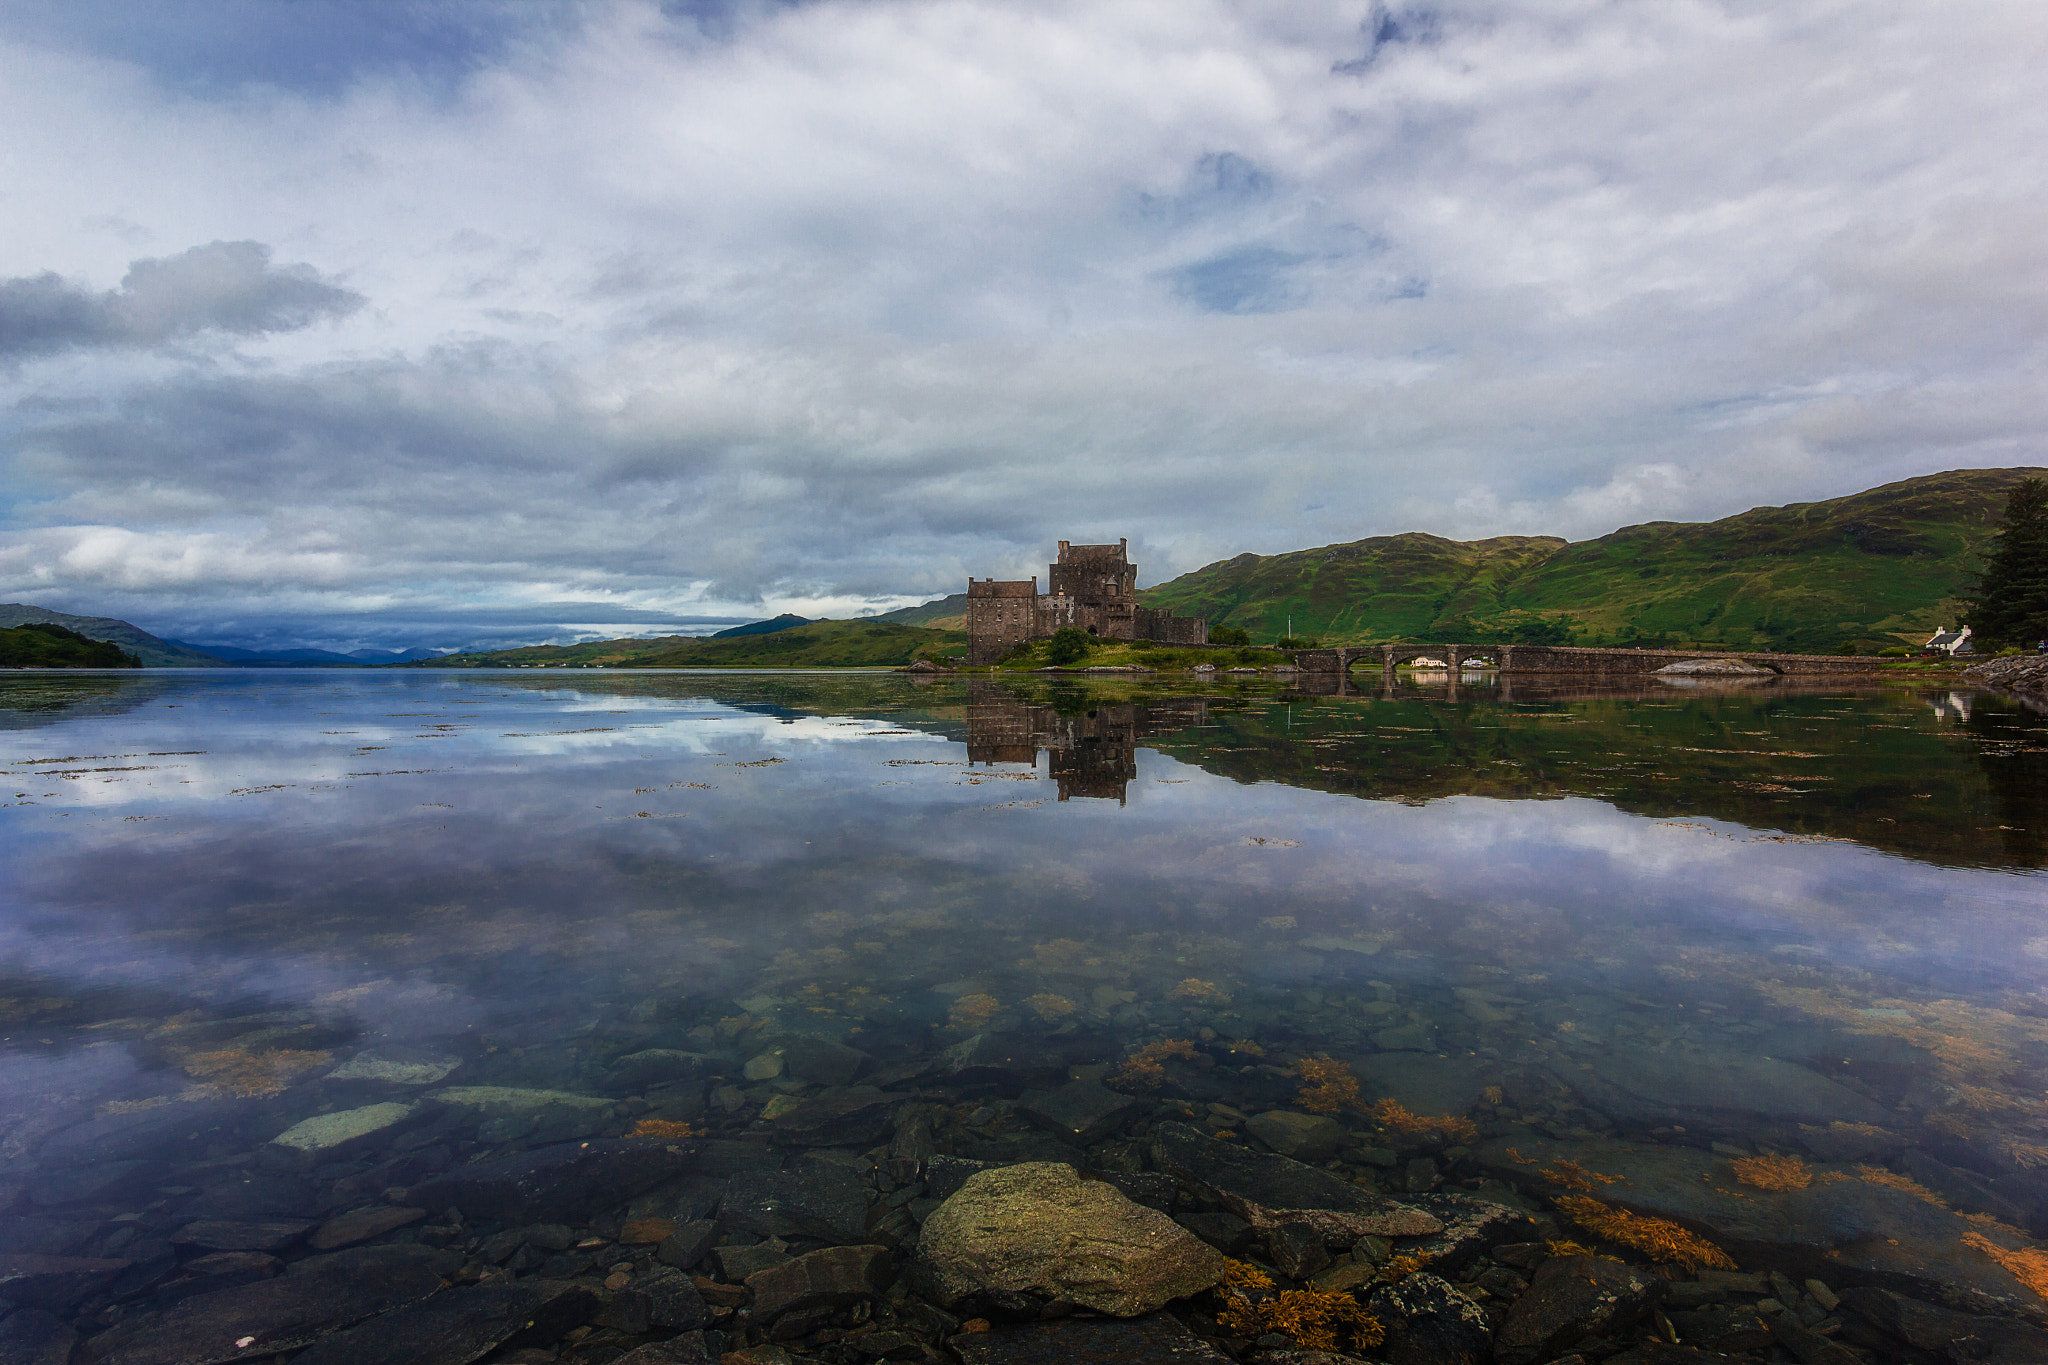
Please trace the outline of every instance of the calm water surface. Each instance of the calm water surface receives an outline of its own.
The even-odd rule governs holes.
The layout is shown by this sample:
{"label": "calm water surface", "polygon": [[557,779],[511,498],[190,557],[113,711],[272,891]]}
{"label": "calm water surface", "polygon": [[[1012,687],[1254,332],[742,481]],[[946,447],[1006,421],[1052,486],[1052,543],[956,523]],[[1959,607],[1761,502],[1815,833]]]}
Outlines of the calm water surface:
{"label": "calm water surface", "polygon": [[[958,1102],[962,1151],[1026,1153],[1047,1140],[1012,1112],[1023,1088],[1102,1076],[1226,1133],[1254,1112],[1300,1106],[1301,1060],[1327,1056],[1360,1081],[1360,1105],[1341,1109],[1355,1168],[1393,1191],[1463,1184],[1542,1206],[1513,1176],[1520,1153],[1789,1152],[1821,1169],[1888,1171],[1951,1211],[1996,1218],[2010,1246],[2048,1230],[2048,719],[2013,700],[1964,692],[1668,689],[1596,696],[1409,684],[1389,695],[1307,696],[1270,681],[1002,685],[870,675],[578,673],[251,671],[7,677],[0,692],[0,1205],[55,1215],[182,1207],[305,1117],[394,1100],[432,1117],[439,1159],[620,1130],[649,1116],[739,1137],[833,1082],[743,1063],[819,1037],[860,1049],[865,1082]],[[1480,1136],[1405,1143],[1364,1108],[1389,1097],[1413,1113],[1470,1117]],[[979,1035],[1040,1067],[968,1076],[942,1059]],[[1170,1039],[1158,1079],[1124,1066],[1131,1054]],[[64,1251],[116,1251],[97,1229]],[[390,1152],[331,1162],[333,1181]]]}

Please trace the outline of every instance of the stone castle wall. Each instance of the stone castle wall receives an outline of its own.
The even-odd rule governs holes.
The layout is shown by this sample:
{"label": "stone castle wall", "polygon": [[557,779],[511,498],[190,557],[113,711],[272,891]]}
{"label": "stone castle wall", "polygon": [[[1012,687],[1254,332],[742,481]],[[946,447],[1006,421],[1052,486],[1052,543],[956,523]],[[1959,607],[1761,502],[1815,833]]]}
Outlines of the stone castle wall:
{"label": "stone castle wall", "polygon": [[1058,559],[1049,566],[1048,592],[1038,594],[1035,581],[970,580],[968,591],[969,665],[993,664],[1019,645],[1048,637],[1069,626],[1104,639],[1157,641],[1180,645],[1207,644],[1206,618],[1186,618],[1139,606],[1136,597],[1137,568],[1127,560],[1127,540],[1113,545],[1079,545],[1059,541]]}
{"label": "stone castle wall", "polygon": [[968,591],[968,629],[970,636],[969,664],[992,664],[1011,649],[1037,637],[1039,599],[1035,579],[1022,581],[970,580]]}

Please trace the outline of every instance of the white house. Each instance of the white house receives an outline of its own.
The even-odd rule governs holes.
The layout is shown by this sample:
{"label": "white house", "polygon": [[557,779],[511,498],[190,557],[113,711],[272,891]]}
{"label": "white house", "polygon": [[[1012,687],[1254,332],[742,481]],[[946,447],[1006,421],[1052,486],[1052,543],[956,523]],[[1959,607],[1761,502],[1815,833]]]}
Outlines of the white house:
{"label": "white house", "polygon": [[1944,625],[1921,647],[1926,650],[1933,650],[1952,656],[1974,652],[1970,645],[1971,629],[1966,625],[1952,631]]}

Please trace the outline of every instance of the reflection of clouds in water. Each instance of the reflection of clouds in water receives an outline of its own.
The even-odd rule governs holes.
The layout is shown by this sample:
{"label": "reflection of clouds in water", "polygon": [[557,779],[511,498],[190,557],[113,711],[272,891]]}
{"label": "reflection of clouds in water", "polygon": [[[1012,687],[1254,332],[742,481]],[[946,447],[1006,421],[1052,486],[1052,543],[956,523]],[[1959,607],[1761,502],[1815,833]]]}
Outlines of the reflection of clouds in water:
{"label": "reflection of clouds in water", "polygon": [[[543,713],[560,731],[503,733],[502,724],[533,723],[537,702],[562,700],[545,695],[495,698],[512,709],[487,715],[472,707],[430,712],[401,727],[376,714],[323,717],[329,724],[306,728],[303,712],[276,717],[231,716],[224,724],[213,717],[197,729],[178,718],[135,717],[122,727],[125,749],[92,766],[122,766],[134,771],[77,773],[64,777],[24,767],[21,758],[0,762],[12,771],[0,781],[45,782],[33,795],[66,807],[111,810],[140,805],[208,805],[210,819],[271,818],[257,802],[300,797],[355,784],[449,774],[473,777],[523,771],[536,760],[584,768],[656,758],[725,756],[729,749],[792,757],[854,742],[934,745],[944,741],[879,720],[846,721],[812,715],[788,720],[698,703],[678,717],[676,701],[604,698],[627,705],[578,705]],[[150,749],[203,747],[207,753],[166,758],[149,756]],[[421,728],[452,723],[463,727],[421,740]],[[664,718],[654,723],[616,716],[621,709]],[[373,695],[357,701],[380,706],[393,699]],[[594,716],[612,720],[607,726],[583,725]],[[212,806],[226,796],[244,804]],[[437,698],[399,698],[414,705]]]}
{"label": "reflection of clouds in water", "polygon": [[[1334,798],[1268,783],[1248,789],[1175,764],[1171,825],[1164,823],[1151,786],[1113,819],[1076,823],[1065,857],[1110,877],[1135,850],[1180,850],[1182,857],[1152,863],[1157,878],[1350,904],[1358,915],[1374,900],[1422,896],[1481,918],[1509,906],[1568,912],[1577,919],[1625,935],[1656,919],[1699,937],[1794,929],[1820,937],[1829,956],[1847,961],[1920,952],[1953,965],[2000,969],[2016,932],[2038,913],[2040,878],[1920,864],[1844,843],[1775,843],[1699,837],[1586,798],[1529,802],[1458,796],[1418,807]],[[1244,830],[1281,831],[1304,845],[1283,855],[1242,844]],[[988,838],[978,851],[997,857],[1005,841]],[[1153,766],[1174,761],[1144,754]]]}
{"label": "reflection of clouds in water", "polygon": [[[166,809],[168,822],[49,821],[47,810],[10,812],[18,863],[31,869],[11,894],[26,912],[0,926],[0,953],[59,978],[158,981],[309,1003],[408,1029],[487,1013],[528,992],[535,1002],[605,997],[620,974],[639,969],[709,983],[784,948],[801,916],[840,908],[872,923],[904,901],[924,901],[970,954],[1010,925],[1078,916],[1069,933],[1123,934],[1189,915],[1255,954],[1274,946],[1250,921],[1283,906],[1320,931],[1384,930],[1410,949],[1480,961],[1503,944],[1538,941],[1550,952],[1664,951],[1692,944],[1810,936],[1834,959],[1995,970],[2035,903],[2038,879],[1930,867],[1840,844],[1771,844],[1706,820],[1689,830],[1583,798],[1535,802],[1457,796],[1418,807],[1225,778],[1145,748],[1125,806],[1098,799],[992,809],[988,788],[963,785],[962,745],[885,720],[730,706],[695,697],[494,690],[488,682],[339,677],[196,694],[213,705],[77,722],[63,752],[123,754],[204,747],[165,785],[166,769],[67,794],[69,810]],[[1017,796],[1042,792],[1045,779],[1018,772]],[[453,738],[414,740],[430,726],[459,722]],[[880,980],[909,969],[887,956],[870,969]],[[354,998],[376,976],[402,983]],[[408,775],[346,778],[372,768]]]}

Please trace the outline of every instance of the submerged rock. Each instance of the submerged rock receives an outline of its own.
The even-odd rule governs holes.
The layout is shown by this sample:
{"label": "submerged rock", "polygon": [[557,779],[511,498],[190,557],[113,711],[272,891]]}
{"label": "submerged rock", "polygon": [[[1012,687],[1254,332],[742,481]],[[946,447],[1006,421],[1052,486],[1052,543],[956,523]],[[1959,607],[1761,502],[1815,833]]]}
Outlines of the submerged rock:
{"label": "submerged rock", "polygon": [[1590,1073],[1580,1072],[1571,1080],[1595,1108],[1617,1119],[1646,1124],[1682,1124],[1766,1117],[1819,1126],[1837,1122],[1883,1125],[1893,1117],[1875,1102],[1805,1066],[1768,1057],[1719,1052],[1658,1051],[1639,1047],[1616,1046],[1589,1054]]}
{"label": "submerged rock", "polygon": [[1882,1289],[1861,1286],[1844,1291],[1840,1302],[1850,1311],[1894,1341],[1953,1360],[1980,1360],[2036,1363],[2048,1360],[2048,1332],[2033,1324],[1957,1312]]}
{"label": "submerged rock", "polygon": [[388,1054],[376,1051],[363,1051],[327,1074],[326,1079],[332,1081],[365,1080],[412,1086],[434,1084],[444,1079],[461,1065],[459,1059],[430,1056],[411,1056]]}
{"label": "submerged rock", "polygon": [[1616,1335],[1647,1314],[1663,1282],[1645,1270],[1590,1255],[1547,1259],[1535,1272],[1529,1291],[1516,1300],[1500,1330],[1496,1353],[1501,1365],[1534,1365],[1585,1339]]}
{"label": "submerged rock", "polygon": [[329,1333],[429,1295],[442,1287],[442,1279],[425,1248],[390,1248],[414,1254],[366,1258],[343,1254],[302,1263],[289,1275],[188,1298],[160,1312],[136,1315],[83,1344],[83,1365],[218,1365],[231,1360],[298,1350]]}
{"label": "submerged rock", "polygon": [[246,1251],[275,1252],[284,1250],[300,1241],[313,1228],[309,1222],[287,1222],[198,1221],[186,1225],[171,1239],[175,1244],[196,1246],[209,1251]]}
{"label": "submerged rock", "polygon": [[123,1259],[64,1257],[27,1253],[0,1254],[0,1298],[19,1306],[37,1308],[56,1313],[65,1313],[81,1300],[111,1283],[132,1264]]}
{"label": "submerged rock", "polygon": [[1371,1295],[1368,1306],[1386,1331],[1386,1340],[1374,1353],[1394,1365],[1481,1365],[1494,1359],[1492,1328],[1484,1311],[1441,1277],[1424,1272],[1409,1275],[1398,1283],[1381,1287]]}
{"label": "submerged rock", "polygon": [[538,1340],[550,1341],[582,1323],[596,1306],[596,1295],[587,1287],[567,1282],[529,1279],[521,1282],[459,1287],[381,1315],[343,1332],[328,1336],[294,1359],[294,1365],[441,1365],[445,1362],[474,1360],[519,1334],[529,1332]]}
{"label": "submerged rock", "polygon": [[353,1210],[335,1217],[319,1227],[307,1242],[316,1251],[334,1250],[374,1238],[408,1225],[425,1217],[423,1209],[384,1205],[374,1205]]}
{"label": "submerged rock", "polygon": [[747,1285],[754,1295],[754,1316],[765,1321],[793,1312],[817,1308],[849,1306],[862,1300],[878,1297],[888,1286],[888,1248],[864,1245],[829,1248],[804,1255],[745,1277]]}
{"label": "submerged rock", "polygon": [[926,1220],[917,1246],[943,1293],[954,1300],[982,1293],[1027,1294],[1076,1303],[1120,1317],[1132,1317],[1216,1285],[1222,1278],[1225,1258],[1164,1215],[1133,1203],[1106,1183],[1082,1180],[1069,1166],[1033,1163],[978,1172]]}
{"label": "submerged rock", "polygon": [[888,1138],[892,1131],[891,1110],[902,1098],[867,1086],[825,1091],[775,1115],[771,1128],[774,1142],[802,1146],[871,1146]]}
{"label": "submerged rock", "polygon": [[966,1365],[1232,1365],[1231,1357],[1200,1339],[1167,1314],[1157,1314],[1128,1321],[1070,1318],[954,1337],[947,1343]]}
{"label": "submerged rock", "polygon": [[993,1033],[973,1035],[943,1052],[927,1073],[932,1079],[963,1088],[992,1087],[1002,1093],[1015,1095],[1026,1089],[1042,1089],[1060,1085],[1066,1069],[1065,1057],[1033,1039]]}
{"label": "submerged rock", "polygon": [[1027,1091],[1018,1099],[1017,1112],[1031,1122],[1077,1146],[1088,1146],[1112,1134],[1141,1109],[1141,1102],[1091,1081],[1077,1080],[1052,1091]]}
{"label": "submerged rock", "polygon": [[869,1191],[858,1173],[835,1162],[808,1158],[795,1161],[789,1171],[745,1172],[730,1179],[718,1206],[718,1221],[729,1229],[769,1238],[799,1236],[835,1243],[856,1243],[864,1239]]}
{"label": "submerged rock", "polygon": [[1245,1123],[1245,1131],[1280,1155],[1306,1162],[1321,1162],[1336,1154],[1346,1140],[1345,1130],[1331,1118],[1283,1110],[1274,1110],[1254,1116]]}
{"label": "submerged rock", "polygon": [[102,1225],[99,1219],[44,1219],[20,1217],[0,1217],[0,1253],[24,1252],[58,1256],[75,1255],[97,1236]]}
{"label": "submerged rock", "polygon": [[714,1219],[700,1219],[681,1224],[659,1244],[657,1255],[662,1264],[684,1270],[690,1270],[697,1266],[715,1243],[718,1233],[718,1225]]}
{"label": "submerged rock", "polygon": [[1640,1213],[1703,1229],[1741,1264],[1782,1269],[1796,1276],[1822,1275],[1918,1287],[1930,1297],[1995,1312],[2038,1313],[2040,1299],[1994,1261],[1962,1240],[1979,1229],[1958,1215],[1897,1188],[1856,1178],[1855,1172],[1813,1168],[1814,1179],[1804,1188],[1773,1192],[1737,1183],[1727,1159],[1694,1148],[1589,1140],[1566,1144],[1532,1136],[1485,1141],[1473,1149],[1472,1160],[1510,1179],[1527,1179],[1530,1172],[1560,1158],[1581,1162],[1590,1172],[1616,1181],[1598,1186],[1595,1197]]}
{"label": "submerged rock", "polygon": [[1457,1275],[1499,1245],[1523,1242],[1536,1236],[1537,1222],[1523,1211],[1468,1195],[1444,1193],[1416,1195],[1411,1205],[1440,1219],[1443,1229],[1416,1243],[1402,1245],[1399,1253],[1423,1260],[1438,1274]]}
{"label": "submerged rock", "polygon": [[1287,1223],[1310,1223],[1334,1243],[1346,1245],[1360,1236],[1426,1236],[1440,1231],[1443,1225],[1435,1216],[1381,1197],[1326,1172],[1277,1155],[1256,1153],[1210,1138],[1185,1123],[1163,1123],[1155,1129],[1153,1154],[1157,1166],[1202,1189],[1260,1230],[1269,1230]]}
{"label": "submerged rock", "polygon": [[614,1102],[608,1098],[558,1090],[492,1086],[458,1086],[430,1092],[426,1098],[492,1113],[547,1109],[557,1107],[594,1111],[610,1109]]}
{"label": "submerged rock", "polygon": [[411,1189],[408,1200],[412,1205],[434,1211],[455,1207],[467,1218],[513,1223],[586,1221],[593,1212],[610,1209],[690,1168],[694,1149],[689,1143],[610,1140],[555,1145],[450,1170]]}
{"label": "submerged rock", "polygon": [[291,1126],[272,1140],[273,1146],[307,1158],[331,1160],[344,1151],[402,1123],[413,1116],[416,1107],[408,1104],[387,1102],[311,1117]]}
{"label": "submerged rock", "polygon": [[718,1058],[698,1053],[669,1049],[648,1049],[622,1056],[615,1060],[607,1076],[607,1084],[610,1088],[638,1092],[652,1086],[702,1080],[722,1068],[724,1063]]}
{"label": "submerged rock", "polygon": [[787,1072],[796,1078],[830,1087],[848,1086],[870,1068],[871,1060],[868,1054],[854,1047],[828,1039],[805,1036],[786,1038],[780,1048]]}
{"label": "submerged rock", "polygon": [[68,1365],[77,1342],[77,1332],[56,1316],[36,1308],[20,1308],[0,1318],[0,1361],[8,1365]]}

